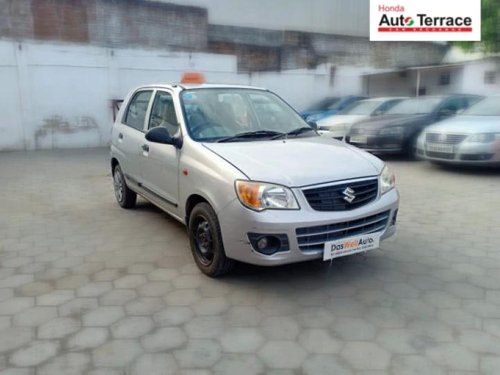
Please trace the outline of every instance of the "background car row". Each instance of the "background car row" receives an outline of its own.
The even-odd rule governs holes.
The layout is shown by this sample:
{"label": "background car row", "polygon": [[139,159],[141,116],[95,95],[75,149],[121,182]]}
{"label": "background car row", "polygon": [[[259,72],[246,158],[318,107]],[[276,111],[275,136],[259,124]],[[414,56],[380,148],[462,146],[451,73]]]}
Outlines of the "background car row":
{"label": "background car row", "polygon": [[317,121],[318,129],[322,135],[344,141],[372,153],[379,154],[403,154],[412,159],[421,158],[440,164],[500,165],[500,96],[484,97],[478,95],[456,94],[457,95],[425,96],[413,98],[395,97],[386,97],[362,99],[353,102],[335,115],[328,115]]}

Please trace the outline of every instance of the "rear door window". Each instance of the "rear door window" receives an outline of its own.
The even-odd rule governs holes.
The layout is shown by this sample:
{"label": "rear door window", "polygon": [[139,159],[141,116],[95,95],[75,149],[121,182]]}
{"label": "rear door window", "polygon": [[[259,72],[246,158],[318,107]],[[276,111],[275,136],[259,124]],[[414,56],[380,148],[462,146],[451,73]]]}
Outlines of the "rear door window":
{"label": "rear door window", "polygon": [[144,123],[150,99],[152,94],[152,89],[147,91],[143,91],[137,92],[131,100],[129,104],[126,112],[123,119],[123,123],[127,125],[140,131],[144,131]]}

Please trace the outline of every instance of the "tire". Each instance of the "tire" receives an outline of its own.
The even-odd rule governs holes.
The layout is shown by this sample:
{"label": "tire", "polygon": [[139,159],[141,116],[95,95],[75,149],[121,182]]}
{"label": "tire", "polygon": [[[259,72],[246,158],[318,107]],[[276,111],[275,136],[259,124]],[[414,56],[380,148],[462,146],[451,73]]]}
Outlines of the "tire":
{"label": "tire", "polygon": [[137,199],[137,194],[133,191],[127,186],[125,178],[121,169],[120,165],[116,165],[113,171],[113,182],[115,197],[118,203],[122,208],[126,209],[130,209],[134,207],[136,203]]}
{"label": "tire", "polygon": [[213,209],[208,203],[203,202],[196,205],[193,209],[189,217],[188,232],[192,254],[195,262],[200,270],[206,275],[212,277],[220,277],[230,272],[234,265],[234,261],[226,257],[223,244],[219,221],[216,214]]}
{"label": "tire", "polygon": [[418,135],[414,135],[408,142],[406,146],[406,155],[408,159],[413,161],[418,159],[417,148],[417,143]]}

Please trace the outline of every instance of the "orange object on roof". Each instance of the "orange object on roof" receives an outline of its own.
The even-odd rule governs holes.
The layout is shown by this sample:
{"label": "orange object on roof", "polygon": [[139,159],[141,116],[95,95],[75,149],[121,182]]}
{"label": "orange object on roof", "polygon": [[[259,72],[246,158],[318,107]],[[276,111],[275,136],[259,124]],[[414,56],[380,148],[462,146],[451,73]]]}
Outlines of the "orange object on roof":
{"label": "orange object on roof", "polygon": [[186,84],[200,84],[205,83],[205,80],[204,75],[200,72],[185,72],[182,77],[181,79],[181,83]]}

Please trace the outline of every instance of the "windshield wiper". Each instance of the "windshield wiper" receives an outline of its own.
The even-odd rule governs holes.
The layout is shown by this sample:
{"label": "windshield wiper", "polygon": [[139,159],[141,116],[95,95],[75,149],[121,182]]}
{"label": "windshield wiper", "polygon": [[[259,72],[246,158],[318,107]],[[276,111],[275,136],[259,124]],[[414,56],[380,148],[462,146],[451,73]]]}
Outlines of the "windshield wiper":
{"label": "windshield wiper", "polygon": [[218,139],[216,142],[218,143],[227,142],[239,139],[249,138],[272,137],[285,135],[285,133],[277,132],[278,131],[264,130],[258,130],[254,131],[249,131]]}
{"label": "windshield wiper", "polygon": [[286,133],[278,134],[270,139],[278,139],[282,137],[287,137],[291,135],[295,135],[296,136],[303,133],[311,131],[315,131],[316,130],[311,127],[307,126],[308,127],[302,127],[294,129]]}

